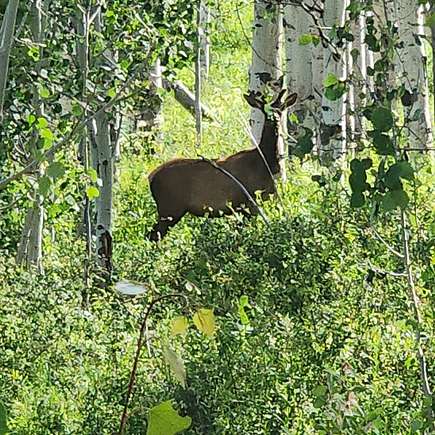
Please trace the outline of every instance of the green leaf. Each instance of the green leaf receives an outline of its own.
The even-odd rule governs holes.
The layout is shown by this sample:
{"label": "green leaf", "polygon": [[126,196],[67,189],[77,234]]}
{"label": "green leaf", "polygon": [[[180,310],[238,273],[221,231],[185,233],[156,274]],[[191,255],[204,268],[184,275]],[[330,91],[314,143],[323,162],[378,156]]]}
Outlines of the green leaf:
{"label": "green leaf", "polygon": [[46,196],[50,189],[51,185],[51,181],[49,177],[45,175],[38,179],[38,190],[40,194],[44,197]]}
{"label": "green leaf", "polygon": [[393,190],[386,193],[382,200],[382,206],[386,211],[390,211],[395,209],[398,207],[405,209],[409,202],[409,198],[407,194],[404,190]]}
{"label": "green leaf", "polygon": [[87,172],[88,175],[90,179],[93,183],[96,183],[98,179],[98,175],[97,171],[93,168],[89,168]]}
{"label": "green leaf", "polygon": [[303,34],[301,35],[300,35],[298,40],[298,44],[302,46],[311,44],[311,43],[315,46],[316,46],[320,43],[320,39],[319,36],[311,34]]}
{"label": "green leaf", "polygon": [[400,178],[406,179],[409,180],[413,180],[414,178],[414,170],[411,165],[408,161],[402,160],[404,161],[400,161],[395,164],[398,168],[398,170]]}
{"label": "green leaf", "polygon": [[384,132],[390,131],[394,124],[394,118],[391,110],[383,107],[378,107],[373,110],[371,117],[371,121],[375,129]]}
{"label": "green leaf", "polygon": [[96,198],[99,197],[100,192],[99,191],[95,186],[89,186],[86,190],[86,194],[89,199],[91,201]]}
{"label": "green leaf", "polygon": [[42,98],[46,99],[50,97],[50,90],[45,87],[41,85],[40,85],[38,89],[39,96]]}
{"label": "green leaf", "polygon": [[7,420],[7,412],[5,407],[1,401],[0,403],[0,435],[4,435],[8,433]]}
{"label": "green leaf", "polygon": [[59,162],[54,162],[50,164],[50,165],[47,169],[47,174],[49,177],[56,178],[63,176],[66,170],[63,164]]}
{"label": "green leaf", "polygon": [[327,77],[324,80],[323,84],[325,88],[327,88],[336,85],[339,81],[337,77],[334,74],[330,73],[329,73]]}
{"label": "green leaf", "polygon": [[110,88],[107,93],[108,97],[110,98],[114,98],[116,95],[116,89],[114,88]]}
{"label": "green leaf", "polygon": [[171,401],[166,401],[152,408],[149,415],[148,422],[147,435],[174,435],[189,428],[192,421],[190,417],[181,417],[173,407]]}
{"label": "green leaf", "polygon": [[168,346],[163,350],[163,354],[166,361],[170,367],[176,378],[185,389],[186,386],[186,371],[184,363],[182,359],[177,355],[175,351]]}
{"label": "green leaf", "polygon": [[395,202],[400,209],[405,209],[407,206],[409,202],[409,197],[407,193],[403,190],[395,190],[391,192],[391,193]]}
{"label": "green leaf", "polygon": [[40,136],[44,139],[44,147],[48,147],[51,146],[54,140],[54,136],[52,132],[49,129],[45,128],[41,128],[39,132]]}
{"label": "green leaf", "polygon": [[400,179],[400,168],[397,164],[393,164],[388,170],[385,175],[384,180],[386,186],[391,190],[403,189],[402,188],[402,183]]}
{"label": "green leaf", "polygon": [[179,316],[177,317],[171,321],[171,336],[181,335],[185,335],[187,331],[188,327],[188,319],[183,316]]}
{"label": "green leaf", "polygon": [[36,119],[36,118],[33,114],[29,114],[27,118],[27,124],[28,122],[29,126],[31,126],[35,123]]}
{"label": "green leaf", "polygon": [[238,311],[241,322],[244,325],[248,325],[250,322],[245,310],[246,307],[250,307],[248,297],[247,295],[242,295],[240,298],[239,302]]}
{"label": "green leaf", "polygon": [[37,129],[44,129],[48,127],[48,122],[45,118],[41,117],[38,117],[37,121],[38,121],[37,127],[39,128]]}
{"label": "green leaf", "polygon": [[373,138],[373,143],[379,155],[394,155],[394,149],[391,138],[387,135],[384,134],[377,130],[374,131],[369,133]]}
{"label": "green leaf", "polygon": [[314,146],[313,139],[312,141],[313,133],[311,129],[305,128],[305,133],[302,135],[298,137],[295,147],[294,153],[297,157],[302,158],[307,154],[309,154],[312,150]]}
{"label": "green leaf", "polygon": [[335,101],[342,97],[345,94],[346,90],[344,83],[338,83],[338,84],[334,86],[328,87],[325,89],[325,96],[327,99],[331,101]]}
{"label": "green leaf", "polygon": [[322,385],[318,385],[313,391],[314,396],[317,397],[324,397],[328,391],[326,386]]}

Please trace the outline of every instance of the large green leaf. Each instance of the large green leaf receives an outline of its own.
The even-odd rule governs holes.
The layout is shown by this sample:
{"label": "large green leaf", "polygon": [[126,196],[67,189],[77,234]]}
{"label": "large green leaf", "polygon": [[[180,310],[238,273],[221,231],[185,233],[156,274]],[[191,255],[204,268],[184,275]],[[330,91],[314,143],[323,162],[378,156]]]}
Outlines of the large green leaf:
{"label": "large green leaf", "polygon": [[395,209],[399,207],[403,209],[406,208],[409,202],[409,198],[406,192],[402,189],[398,189],[396,190],[392,190],[386,193],[382,200],[383,207],[386,211],[390,211]]}
{"label": "large green leaf", "polygon": [[373,143],[377,151],[380,155],[393,155],[394,153],[394,149],[393,144],[391,139],[388,135],[384,134],[377,130],[370,132],[373,139]]}
{"label": "large green leaf", "polygon": [[371,120],[376,130],[383,132],[390,131],[394,124],[394,118],[391,110],[383,107],[378,107],[373,110],[371,116]]}
{"label": "large green leaf", "polygon": [[191,424],[191,418],[187,416],[182,418],[173,407],[171,401],[166,401],[152,408],[150,411],[148,422],[147,435],[174,435],[183,431],[189,428]]}

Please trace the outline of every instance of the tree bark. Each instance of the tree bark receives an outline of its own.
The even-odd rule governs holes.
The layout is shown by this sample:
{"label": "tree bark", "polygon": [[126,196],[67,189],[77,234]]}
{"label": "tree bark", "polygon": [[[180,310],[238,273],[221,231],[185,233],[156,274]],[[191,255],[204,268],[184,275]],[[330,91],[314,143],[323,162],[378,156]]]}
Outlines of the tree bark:
{"label": "tree bark", "polygon": [[3,108],[8,74],[10,53],[13,43],[14,33],[17,14],[19,4],[19,0],[9,0],[2,22],[0,30],[0,122],[2,121],[3,115]]}
{"label": "tree bark", "polygon": [[300,37],[304,35],[317,33],[311,18],[305,10],[299,5],[289,4],[284,8],[284,29],[285,37],[287,81],[289,90],[298,94],[298,99],[293,111],[299,121],[295,122],[289,122],[288,126],[290,135],[290,142],[291,146],[296,144],[297,138],[301,135],[305,134],[305,129],[310,129],[313,133],[313,145],[317,144],[317,127],[316,116],[318,119],[321,105],[321,100],[320,96],[322,91],[323,57],[321,46],[309,45],[304,45],[300,44]]}
{"label": "tree bark", "polygon": [[113,179],[114,171],[113,150],[111,145],[109,125],[108,114],[104,112],[97,113],[94,125],[95,130],[94,135],[97,150],[97,171],[101,184],[99,191],[99,196],[96,202],[96,213],[97,217],[96,224],[97,253],[100,266],[110,273],[112,270],[112,218],[113,196]]}
{"label": "tree bark", "polygon": [[200,26],[200,40],[199,40],[201,51],[200,57],[201,73],[205,80],[208,78],[210,65],[210,26],[211,18],[210,7],[207,3],[207,0],[200,0],[200,16],[199,20]]}
{"label": "tree bark", "polygon": [[[19,243],[18,253],[16,258],[18,264],[23,265],[29,269],[33,267],[40,273],[43,273],[42,254],[44,216],[44,199],[39,190],[38,182],[44,175],[44,169],[41,167],[37,170],[35,186],[33,193],[33,204],[27,213],[21,239]],[[45,39],[45,13],[47,0],[34,0],[31,7],[31,28],[33,41],[38,44],[39,50],[39,60],[36,64],[35,69],[39,76],[41,71],[44,53],[43,47],[43,43]],[[33,84],[33,96],[32,103],[35,113],[38,118],[45,116],[44,111],[44,104],[39,95],[39,91],[37,86]],[[38,146],[39,134],[35,130],[31,143],[31,147],[36,151]]]}
{"label": "tree bark", "polygon": [[[322,100],[322,111],[321,142],[320,157],[322,162],[326,164],[331,161],[339,160],[343,158],[346,152],[346,107],[344,103],[346,95],[332,101],[324,96]],[[336,47],[336,50],[332,50],[330,46],[324,48],[324,76],[325,78],[332,74],[340,80],[346,79],[346,70],[345,53],[343,49]],[[334,26],[343,26],[345,18],[345,12],[348,2],[343,0],[325,0],[324,23],[325,28],[331,28]]]}
{"label": "tree bark", "polygon": [[[267,83],[278,79],[281,74],[280,55],[279,51],[282,16],[280,12],[280,6],[275,3],[265,0],[256,0],[254,6],[254,23],[253,28],[252,61],[249,76],[249,90],[262,93],[265,90]],[[260,143],[264,120],[264,116],[260,110],[252,108],[251,112],[250,123],[253,137],[258,145]]]}
{"label": "tree bark", "polygon": [[397,69],[402,76],[401,82],[404,83],[407,92],[408,102],[403,97],[402,101],[404,105],[405,119],[410,147],[424,149],[433,146],[432,125],[429,102],[429,97],[428,80],[426,66],[426,55],[423,40],[423,6],[417,6],[415,0],[399,0],[397,3],[397,20],[399,28],[399,36],[403,44],[398,50],[397,61],[399,64]]}

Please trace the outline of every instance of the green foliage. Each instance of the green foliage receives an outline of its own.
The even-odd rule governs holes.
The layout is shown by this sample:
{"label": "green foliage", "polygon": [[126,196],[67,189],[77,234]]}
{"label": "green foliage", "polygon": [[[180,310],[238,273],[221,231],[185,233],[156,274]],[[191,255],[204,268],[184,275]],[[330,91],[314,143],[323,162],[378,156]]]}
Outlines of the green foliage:
{"label": "green foliage", "polygon": [[6,409],[2,402],[0,402],[0,435],[4,435],[8,433],[7,422],[7,414]]}
{"label": "green foliage", "polygon": [[[204,101],[212,107],[220,124],[205,122],[202,148],[194,149],[194,118],[165,95],[163,141],[155,144],[155,152],[125,153],[119,167],[119,186],[115,194],[114,267],[119,278],[146,283],[142,298],[128,299],[112,289],[105,290],[93,273],[90,289],[81,284],[85,245],[76,235],[84,184],[89,198],[96,198],[99,182],[97,172],[77,170],[67,150],[47,166],[47,175],[39,179],[39,189],[47,199],[47,229],[45,233],[45,276],[36,278],[14,266],[13,257],[22,222],[20,210],[28,206],[28,184],[15,183],[8,192],[0,192],[1,207],[17,197],[19,201],[0,218],[0,403],[7,404],[9,431],[19,434],[112,434],[118,426],[143,311],[152,298],[175,292],[187,295],[190,302],[186,308],[168,305],[157,308],[150,322],[148,346],[141,354],[134,397],[130,408],[127,434],[161,433],[216,434],[331,434],[404,434],[425,431],[424,400],[420,391],[419,368],[415,355],[414,320],[410,312],[406,285],[401,276],[404,267],[375,236],[367,224],[369,199],[380,205],[377,232],[397,250],[401,242],[395,231],[397,215],[384,212],[409,204],[413,266],[422,309],[424,331],[430,339],[434,334],[435,239],[433,170],[428,163],[395,158],[391,120],[398,122],[385,100],[367,110],[367,117],[373,126],[371,138],[376,152],[366,151],[351,163],[349,178],[355,210],[349,208],[349,191],[338,183],[342,175],[320,168],[310,161],[289,167],[290,183],[280,190],[280,200],[263,204],[271,226],[256,217],[245,221],[240,215],[216,220],[185,217],[158,246],[142,239],[153,224],[156,213],[147,182],[148,171],[174,156],[194,157],[196,152],[212,157],[224,156],[250,146],[240,122],[250,112],[241,95],[247,84],[248,49],[233,7],[237,2],[219,2],[224,38],[216,38],[210,81],[204,85]],[[129,22],[132,37],[119,58],[125,61],[144,49],[134,10],[121,12],[119,2],[108,5],[104,15],[118,31]],[[65,130],[54,115],[41,120],[32,114],[21,121],[6,119],[3,135],[14,121],[28,136],[45,129],[59,137]],[[312,150],[312,132],[306,131],[297,141],[300,158]],[[49,101],[57,99],[56,77],[48,79]],[[435,345],[431,339],[424,343],[428,361],[435,360]],[[191,86],[194,78],[190,69],[182,69],[177,76]],[[162,39],[184,20],[182,16],[178,24],[162,23]],[[342,84],[332,76],[326,83],[334,95]],[[245,1],[241,7],[243,20],[252,14]],[[180,12],[165,1],[163,14]],[[83,115],[77,104],[66,117]],[[63,65],[58,50],[49,62]],[[18,98],[25,98],[26,86],[17,87]],[[83,308],[83,293],[89,292],[90,304]],[[370,45],[381,45],[376,33]],[[434,366],[429,366],[431,379],[435,377]],[[190,326],[195,315],[197,327]],[[69,92],[78,92],[72,83]]]}
{"label": "green foliage", "polygon": [[180,417],[173,407],[170,401],[168,401],[154,407],[150,410],[149,423],[147,431],[147,435],[174,435],[181,432],[190,427],[191,423],[191,417]]}

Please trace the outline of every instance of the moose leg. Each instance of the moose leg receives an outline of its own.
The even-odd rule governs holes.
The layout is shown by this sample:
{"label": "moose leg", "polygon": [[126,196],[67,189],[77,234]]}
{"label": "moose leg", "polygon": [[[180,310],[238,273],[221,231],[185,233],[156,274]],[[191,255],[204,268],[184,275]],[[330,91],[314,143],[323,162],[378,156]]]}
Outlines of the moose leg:
{"label": "moose leg", "polygon": [[159,217],[158,222],[154,226],[152,230],[148,235],[148,239],[152,241],[157,242],[163,239],[163,238],[171,227],[175,225],[182,217],[183,215],[176,217]]}

